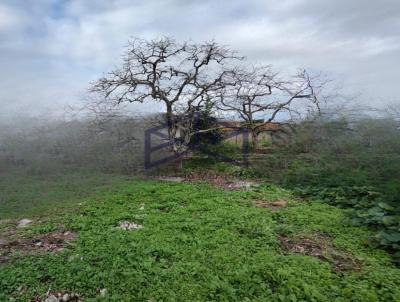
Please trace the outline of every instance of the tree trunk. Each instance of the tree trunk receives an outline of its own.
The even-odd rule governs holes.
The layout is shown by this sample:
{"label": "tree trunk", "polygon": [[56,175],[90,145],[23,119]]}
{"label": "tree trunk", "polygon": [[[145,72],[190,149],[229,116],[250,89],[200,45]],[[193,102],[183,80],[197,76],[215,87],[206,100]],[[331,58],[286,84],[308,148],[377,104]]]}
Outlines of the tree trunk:
{"label": "tree trunk", "polygon": [[175,139],[174,138],[174,119],[172,109],[172,105],[168,103],[166,103],[167,115],[166,115],[168,131],[168,136],[169,140]]}
{"label": "tree trunk", "polygon": [[258,139],[257,130],[256,132],[253,128],[251,131],[252,143],[253,152],[254,151],[256,151],[258,147]]}
{"label": "tree trunk", "polygon": [[[170,150],[176,157],[176,158],[173,163],[173,166],[174,172],[180,172],[182,169],[183,164],[182,163],[182,155],[180,151],[180,149],[176,142],[178,131],[178,125],[172,110],[172,104],[167,103],[166,105],[167,109],[167,119],[168,135],[169,141],[174,143],[170,146]],[[180,137],[181,133],[179,133]]]}
{"label": "tree trunk", "polygon": [[167,120],[168,136],[169,142],[173,142],[173,143],[170,148],[170,151],[176,155],[180,152],[179,151],[176,145],[177,134],[178,128],[177,122],[173,114],[172,108],[172,104],[167,103],[166,105],[167,109],[167,114],[166,118]]}

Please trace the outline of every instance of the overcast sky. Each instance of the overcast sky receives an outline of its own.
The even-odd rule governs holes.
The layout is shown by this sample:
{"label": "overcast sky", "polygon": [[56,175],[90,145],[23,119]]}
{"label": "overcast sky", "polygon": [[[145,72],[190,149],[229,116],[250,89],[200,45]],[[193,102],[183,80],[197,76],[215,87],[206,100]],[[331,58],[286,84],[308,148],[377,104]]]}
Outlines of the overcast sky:
{"label": "overcast sky", "polygon": [[238,50],[250,60],[272,64],[278,69],[288,71],[301,67],[315,71],[320,70],[342,80],[345,90],[351,93],[361,93],[362,101],[377,105],[389,102],[399,102],[398,94],[400,75],[400,0],[367,1],[363,0],[237,0],[157,0],[136,1],[132,0],[0,0],[0,112],[8,114],[12,112],[33,113],[60,109],[67,104],[77,104],[91,81],[118,64],[121,51],[130,37],[154,38],[166,35],[181,39],[200,41],[212,39]]}

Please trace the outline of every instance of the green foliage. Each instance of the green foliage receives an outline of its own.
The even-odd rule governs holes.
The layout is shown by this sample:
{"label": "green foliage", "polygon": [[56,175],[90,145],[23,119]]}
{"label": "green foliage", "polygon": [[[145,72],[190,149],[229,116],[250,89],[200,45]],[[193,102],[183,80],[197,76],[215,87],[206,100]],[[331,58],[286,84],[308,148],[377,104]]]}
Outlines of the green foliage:
{"label": "green foliage", "polygon": [[233,165],[230,161],[234,160],[241,161],[242,159],[242,151],[241,147],[237,145],[230,142],[220,142],[220,143],[208,145],[203,145],[202,147],[195,150],[195,156],[184,161],[183,169],[182,173],[197,170],[212,170],[218,172],[229,172],[234,173],[238,170],[237,166]]}
{"label": "green foliage", "polygon": [[9,218],[18,218],[27,215],[35,215],[60,208],[73,208],[77,203],[77,201],[85,197],[101,194],[105,191],[115,189],[130,180],[129,177],[109,174],[67,173],[50,173],[43,175],[34,175],[27,173],[26,169],[21,168],[5,174],[0,174],[0,219]]}
{"label": "green foliage", "polygon": [[285,145],[277,145],[272,147],[263,159],[254,159],[251,168],[246,171],[240,171],[241,175],[263,177],[292,189],[296,187],[299,194],[304,197],[317,199],[339,207],[352,209],[352,222],[368,226],[375,231],[371,239],[374,243],[388,249],[399,259],[400,243],[399,239],[400,231],[399,217],[400,213],[400,132],[397,123],[391,119],[365,119],[349,123],[345,118],[334,121],[320,121],[313,123],[306,123],[298,125],[289,143]]}
{"label": "green foliage", "polygon": [[330,188],[324,187],[317,188],[317,187],[302,188],[297,190],[297,193],[303,197],[319,199],[334,205],[341,207],[352,208],[351,223],[358,225],[367,225],[375,230],[375,234],[372,238],[373,242],[394,252],[395,260],[399,261],[400,258],[396,252],[400,251],[400,203],[395,201],[387,201],[384,194],[374,191],[374,187],[356,187],[358,186],[346,187],[334,187]]}
{"label": "green foliage", "polygon": [[[192,147],[196,148],[196,145],[214,145],[220,143],[222,140],[222,132],[218,129],[213,129],[218,127],[218,123],[217,119],[214,115],[214,103],[209,100],[206,100],[205,105],[197,113],[195,125],[196,129],[195,130],[199,131],[193,138],[190,143]],[[206,132],[201,132],[206,130]]]}
{"label": "green foliage", "polygon": [[[79,293],[87,301],[323,301],[396,301],[400,299],[400,271],[391,265],[386,253],[364,245],[371,232],[362,227],[345,225],[346,211],[326,204],[298,202],[292,200],[290,192],[275,186],[264,184],[254,190],[234,192],[219,190],[206,185],[195,185],[135,180],[120,187],[115,191],[76,201],[83,204],[74,212],[62,211],[50,216],[42,226],[32,226],[31,231],[40,233],[53,230],[54,223],[77,233],[79,237],[70,247],[59,253],[51,254],[35,254],[25,257],[16,258],[9,264],[2,266],[0,272],[0,300],[26,301],[36,297],[43,297],[47,290]],[[301,254],[284,253],[280,248],[278,236],[284,234],[296,235],[317,233],[329,234],[335,247],[348,253],[363,263],[359,272],[334,273],[329,263]],[[259,200],[289,200],[290,206],[275,212],[255,207],[250,201]],[[142,230],[126,231],[116,228],[120,221],[127,220],[143,225]],[[98,292],[104,287],[108,293],[102,298]]]}
{"label": "green foliage", "polygon": [[[238,145],[227,141],[212,145],[210,145],[206,146],[206,150],[204,151],[211,152],[215,155],[214,157],[218,158],[218,155],[222,155],[226,157],[230,157],[231,158],[236,159],[241,156],[242,152],[242,148]],[[217,159],[217,161],[221,161],[219,160]]]}
{"label": "green foliage", "polygon": [[260,147],[267,148],[265,147],[270,147],[272,146],[272,142],[268,140],[259,140],[258,142],[258,146]]}

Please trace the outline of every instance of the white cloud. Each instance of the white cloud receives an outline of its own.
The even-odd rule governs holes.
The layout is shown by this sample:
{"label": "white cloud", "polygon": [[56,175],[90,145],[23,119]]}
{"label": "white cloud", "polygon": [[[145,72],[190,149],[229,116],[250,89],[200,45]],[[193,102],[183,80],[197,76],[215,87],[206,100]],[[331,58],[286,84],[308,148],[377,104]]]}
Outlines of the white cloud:
{"label": "white cloud", "polygon": [[400,45],[400,3],[396,0],[385,0],[367,5],[364,0],[341,0],[328,2],[317,0],[283,0],[278,2],[267,0],[198,1],[178,0],[155,1],[107,0],[5,0],[0,6],[0,64],[5,67],[0,70],[0,109],[25,107],[32,110],[46,106],[55,108],[60,104],[76,103],[89,82],[119,63],[119,56],[128,39],[133,36],[152,38],[163,35],[174,36],[179,39],[192,39],[196,41],[211,39],[229,45],[248,56],[251,61],[261,61],[274,64],[279,68],[290,69],[301,67],[330,72],[343,79],[348,90],[363,91],[366,100],[381,98],[393,99],[396,95],[397,82],[400,77],[400,65],[398,61]]}
{"label": "white cloud", "polygon": [[10,7],[3,5],[0,4],[0,32],[13,31],[21,27],[23,22],[23,19],[21,15],[15,10]]}

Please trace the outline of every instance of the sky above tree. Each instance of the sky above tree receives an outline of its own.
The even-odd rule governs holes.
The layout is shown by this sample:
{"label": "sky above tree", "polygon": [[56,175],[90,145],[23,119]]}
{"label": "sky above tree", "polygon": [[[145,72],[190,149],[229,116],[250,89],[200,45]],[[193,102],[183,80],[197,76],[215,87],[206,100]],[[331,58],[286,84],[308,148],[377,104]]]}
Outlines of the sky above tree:
{"label": "sky above tree", "polygon": [[[361,0],[291,0],[271,1],[251,0],[247,1],[227,0],[214,1],[168,0],[161,1],[103,0],[1,0],[0,5],[0,113],[8,115],[16,113],[34,114],[46,112],[61,112],[67,104],[78,105],[90,82],[120,63],[120,55],[129,38],[136,37],[149,39],[164,36],[172,36],[180,40],[203,41],[213,39],[220,43],[228,45],[247,57],[249,61],[271,64],[284,72],[291,72],[297,68],[305,68],[314,72],[322,71],[338,81],[349,95],[357,95],[366,104],[377,106],[400,101],[396,91],[400,77],[400,2],[396,0],[369,1]],[[146,111],[155,109],[146,105],[140,109]]]}

